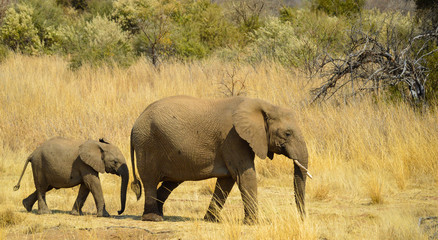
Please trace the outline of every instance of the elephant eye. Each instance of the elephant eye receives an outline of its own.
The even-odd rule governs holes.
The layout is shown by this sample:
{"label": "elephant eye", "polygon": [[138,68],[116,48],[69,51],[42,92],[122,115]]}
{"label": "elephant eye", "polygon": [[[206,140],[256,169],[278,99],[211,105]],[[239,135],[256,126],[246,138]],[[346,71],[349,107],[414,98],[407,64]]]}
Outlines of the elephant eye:
{"label": "elephant eye", "polygon": [[286,131],[285,134],[286,137],[288,137],[292,136],[292,131]]}

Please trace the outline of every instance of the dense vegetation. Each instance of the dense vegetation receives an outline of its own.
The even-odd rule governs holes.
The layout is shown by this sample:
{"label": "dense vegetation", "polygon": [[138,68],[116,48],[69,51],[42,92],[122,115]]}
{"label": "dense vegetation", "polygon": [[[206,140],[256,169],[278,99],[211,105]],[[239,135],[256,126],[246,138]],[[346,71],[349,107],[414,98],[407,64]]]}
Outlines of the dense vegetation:
{"label": "dense vegetation", "polygon": [[[438,54],[437,49],[438,29],[436,25],[437,10],[432,1],[420,0],[414,2],[404,1],[391,1],[399,4],[392,10],[380,10],[373,1],[344,1],[310,0],[282,6],[260,0],[224,1],[217,3],[206,0],[192,1],[186,0],[45,0],[2,0],[0,11],[0,61],[11,51],[32,55],[64,55],[70,63],[70,68],[76,69],[85,64],[93,66],[114,65],[128,66],[140,59],[147,59],[156,66],[166,61],[192,61],[197,59],[218,58],[224,61],[250,64],[254,66],[265,61],[277,62],[287,67],[301,70],[311,76],[322,73],[329,80],[314,93],[324,100],[340,89],[337,85],[347,85],[336,80],[344,78],[360,82],[347,94],[344,90],[342,96],[355,96],[363,90],[387,96],[391,99],[408,99],[423,103],[434,101],[438,90]],[[356,56],[367,61],[352,62],[351,56]],[[366,56],[356,50],[359,46],[367,50]],[[326,59],[341,59],[341,62],[330,61]],[[375,52],[378,47],[386,52]]]}

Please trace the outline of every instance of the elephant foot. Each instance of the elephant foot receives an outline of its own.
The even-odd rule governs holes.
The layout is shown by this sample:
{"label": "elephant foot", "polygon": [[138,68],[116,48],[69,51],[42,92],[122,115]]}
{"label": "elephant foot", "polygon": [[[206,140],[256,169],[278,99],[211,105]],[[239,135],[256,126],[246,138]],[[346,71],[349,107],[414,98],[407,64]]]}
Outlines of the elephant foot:
{"label": "elephant foot", "polygon": [[53,212],[49,209],[40,209],[38,210],[38,214],[41,214],[39,215],[44,214],[50,214]]}
{"label": "elephant foot", "polygon": [[208,211],[204,217],[204,221],[217,223],[218,221],[219,223],[219,219],[216,215],[209,212]]}
{"label": "elephant foot", "polygon": [[32,211],[32,207],[34,207],[29,203],[28,199],[24,199],[22,202],[23,205],[28,212],[31,212]]}
{"label": "elephant foot", "polygon": [[79,211],[75,209],[74,208],[71,212],[71,215],[80,216],[78,215],[83,215],[83,213],[80,209]]}
{"label": "elephant foot", "polygon": [[110,217],[110,214],[105,210],[104,209],[102,213],[98,213],[97,216],[98,217]]}
{"label": "elephant foot", "polygon": [[143,214],[142,217],[142,221],[154,221],[156,222],[163,221],[163,217],[162,216],[155,213],[146,213],[148,214]]}

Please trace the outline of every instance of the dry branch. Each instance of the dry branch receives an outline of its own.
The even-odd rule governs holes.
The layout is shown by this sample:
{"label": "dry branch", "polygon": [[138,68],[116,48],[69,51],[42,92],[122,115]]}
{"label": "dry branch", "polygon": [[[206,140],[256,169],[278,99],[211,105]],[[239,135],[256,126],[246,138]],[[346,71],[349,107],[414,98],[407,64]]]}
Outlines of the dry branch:
{"label": "dry branch", "polygon": [[372,34],[366,33],[361,30],[352,30],[350,34],[350,47],[343,58],[336,58],[327,53],[323,57],[318,69],[327,79],[321,86],[312,90],[314,96],[312,102],[319,100],[323,101],[329,99],[350,83],[351,85],[351,97],[363,91],[378,92],[378,90],[392,86],[403,84],[409,88],[411,99],[417,102],[425,102],[425,85],[429,71],[425,63],[425,57],[437,53],[438,28],[435,31],[418,34],[410,38],[405,44],[401,51],[398,46],[403,45],[403,39],[397,39],[395,34],[388,32],[386,44],[382,43],[378,33]]}

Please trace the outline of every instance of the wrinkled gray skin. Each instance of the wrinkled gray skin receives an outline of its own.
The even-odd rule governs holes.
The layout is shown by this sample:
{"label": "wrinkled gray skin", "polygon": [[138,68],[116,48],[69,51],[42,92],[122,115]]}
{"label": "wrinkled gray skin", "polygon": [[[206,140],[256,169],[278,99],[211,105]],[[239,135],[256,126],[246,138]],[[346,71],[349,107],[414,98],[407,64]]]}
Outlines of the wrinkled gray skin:
{"label": "wrinkled gray skin", "polygon": [[[245,223],[252,223],[257,221],[258,210],[257,203],[257,183],[254,162],[255,154],[262,159],[268,157],[273,158],[274,153],[284,155],[291,159],[296,159],[307,168],[308,164],[308,154],[305,141],[290,110],[273,105],[261,100],[239,97],[235,97],[216,100],[207,100],[184,96],[176,96],[163,99],[149,105],[136,121],[131,131],[131,158],[134,176],[134,181],[131,185],[139,200],[141,193],[141,187],[135,172],[134,151],[136,155],[138,172],[141,178],[145,194],[145,202],[142,220],[149,221],[163,221],[163,205],[172,190],[184,181],[201,180],[216,177],[217,181],[214,194],[204,219],[210,221],[218,221],[219,212],[222,208],[235,182],[240,190],[244,205]],[[295,198],[299,212],[304,216],[305,212],[304,204],[306,173],[295,164],[294,173]],[[157,191],[157,185],[163,183]]]}
{"label": "wrinkled gray skin", "polygon": [[31,211],[34,204],[38,199],[38,214],[44,214],[51,213],[46,203],[45,193],[54,188],[69,188],[80,184],[79,193],[71,211],[72,215],[83,215],[81,210],[88,195],[91,192],[94,198],[97,209],[97,216],[102,217],[108,217],[110,216],[106,210],[99,174],[105,172],[119,175],[122,179],[121,184],[121,209],[118,214],[124,213],[126,199],[126,192],[129,179],[129,172],[124,157],[118,148],[102,139],[98,141],[89,140],[85,142],[75,141],[70,140],[60,137],[55,137],[45,142],[36,149],[28,158],[25,164],[23,171],[17,184],[14,188],[15,191],[19,189],[21,180],[26,169],[28,163],[31,162],[36,191],[23,200],[22,202],[27,211]]}

